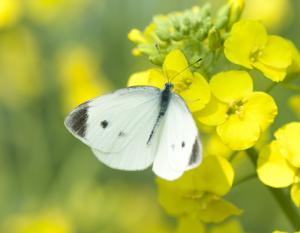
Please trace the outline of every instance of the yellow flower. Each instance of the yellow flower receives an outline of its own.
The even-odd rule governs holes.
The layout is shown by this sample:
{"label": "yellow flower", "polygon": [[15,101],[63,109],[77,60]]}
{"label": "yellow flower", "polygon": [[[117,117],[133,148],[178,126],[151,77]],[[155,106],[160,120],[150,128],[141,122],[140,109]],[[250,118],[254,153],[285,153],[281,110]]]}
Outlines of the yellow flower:
{"label": "yellow flower", "polygon": [[142,53],[148,50],[151,50],[156,49],[153,45],[154,42],[158,40],[154,32],[156,25],[153,23],[152,23],[148,25],[142,33],[140,30],[133,28],[128,34],[128,39],[134,43],[138,45],[139,44],[143,44],[142,48],[134,48],[132,52],[134,54],[132,55],[138,56],[142,55]]}
{"label": "yellow flower", "polygon": [[243,18],[247,19],[258,20],[262,22],[267,28],[273,31],[279,31],[290,22],[291,17],[293,13],[290,0],[263,0],[265,1],[257,0],[246,0],[246,5],[245,9],[243,13]]}
{"label": "yellow flower", "polygon": [[69,233],[73,232],[71,228],[71,225],[69,221],[66,216],[59,212],[55,211],[43,213],[38,216],[30,215],[19,216],[13,217],[9,219],[5,222],[3,232],[18,233]]}
{"label": "yellow flower", "polygon": [[212,77],[210,84],[212,95],[211,100],[203,110],[196,113],[195,116],[201,122],[208,125],[216,125],[218,134],[224,143],[234,150],[243,150],[253,146],[257,142],[263,131],[265,131],[273,121],[277,113],[277,107],[272,97],[266,93],[260,92],[253,92],[253,83],[249,74],[244,71],[228,71],[219,73]]}
{"label": "yellow flower", "polygon": [[287,41],[290,47],[292,58],[292,62],[290,66],[289,66],[287,71],[289,78],[291,78],[295,77],[295,76],[300,74],[300,53],[298,49],[297,48],[294,43],[288,40]]}
{"label": "yellow flower", "polygon": [[0,28],[10,26],[15,24],[19,18],[20,14],[20,5],[19,1],[15,0],[1,0],[0,3]]}
{"label": "yellow flower", "polygon": [[59,54],[58,61],[59,69],[61,78],[60,79],[61,84],[63,91],[62,90],[65,111],[68,111],[81,103],[97,96],[109,90],[110,86],[107,81],[103,77],[101,80],[101,85],[99,84],[99,80],[96,79],[99,74],[97,67],[96,60],[90,52],[85,48],[80,47],[76,47],[69,51],[64,51]]}
{"label": "yellow flower", "polygon": [[300,95],[295,95],[297,96],[293,96],[290,98],[288,103],[290,107],[296,114],[300,119]]}
{"label": "yellow flower", "polygon": [[242,13],[244,9],[245,4],[245,0],[229,0],[230,9],[229,18],[229,24],[230,26],[239,20]]}
{"label": "yellow flower", "polygon": [[28,29],[20,28],[15,30],[11,30],[6,33],[1,34],[0,39],[0,103],[4,103],[6,105],[14,107],[22,106],[30,100],[38,96],[41,92],[41,84],[40,55],[36,40]]}
{"label": "yellow flower", "polygon": [[221,197],[228,193],[233,184],[234,172],[229,162],[225,159],[219,156],[206,156],[203,161],[201,166],[193,170],[186,172],[182,177],[177,180],[172,182],[157,178],[159,190],[159,200],[161,204],[167,212],[169,214],[177,217],[192,216],[204,223],[213,223],[220,222],[232,215],[238,215],[242,212],[236,207],[222,198]]}
{"label": "yellow flower", "polygon": [[205,78],[201,74],[197,73],[192,73],[188,68],[188,63],[183,53],[179,50],[173,50],[167,55],[165,60],[163,64],[163,70],[153,69],[133,74],[129,79],[128,86],[145,85],[154,86],[163,89],[166,82],[171,81],[174,85],[173,91],[181,96],[185,101],[192,112],[198,111],[204,108],[207,103],[209,102],[211,93],[210,92],[209,86]]}
{"label": "yellow flower", "polygon": [[177,228],[176,233],[206,233],[205,225],[200,221],[196,218],[192,216],[184,216],[179,219],[179,223]]}
{"label": "yellow flower", "polygon": [[281,81],[286,77],[288,68],[292,62],[292,54],[290,45],[286,40],[278,36],[268,35],[266,30],[262,24],[257,21],[246,20],[242,20],[233,25],[229,36],[224,43],[224,52],[226,57],[232,62],[243,66],[249,69],[255,68],[261,71],[265,76],[273,81],[277,82]]}
{"label": "yellow flower", "polygon": [[27,11],[28,17],[36,23],[42,24],[46,24],[56,22],[59,20],[61,21],[62,17],[66,20],[66,19],[74,17],[78,17],[81,12],[85,10],[89,0],[78,0],[74,1],[70,0],[38,0],[40,1],[31,0],[24,1],[25,7]]}
{"label": "yellow flower", "polygon": [[275,136],[276,140],[272,141],[270,145],[265,146],[261,151],[259,156],[257,169],[258,175],[261,181],[267,185],[277,188],[281,188],[286,187],[292,185],[291,192],[291,196],[296,206],[300,207],[300,149],[299,145],[300,131],[300,122],[291,122],[279,129],[275,132]]}
{"label": "yellow flower", "polygon": [[228,146],[224,144],[220,137],[217,133],[211,133],[209,136],[209,137],[205,144],[204,149],[204,154],[206,155],[210,155],[221,156],[227,159],[231,156],[233,152]]}

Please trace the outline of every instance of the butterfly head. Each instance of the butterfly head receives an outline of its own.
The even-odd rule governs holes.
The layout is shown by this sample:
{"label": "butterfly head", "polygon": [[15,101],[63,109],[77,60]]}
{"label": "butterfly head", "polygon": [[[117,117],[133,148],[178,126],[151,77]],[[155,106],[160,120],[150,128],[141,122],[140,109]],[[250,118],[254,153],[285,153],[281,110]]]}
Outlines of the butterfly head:
{"label": "butterfly head", "polygon": [[165,84],[165,89],[171,91],[173,89],[174,85],[172,83],[168,82]]}

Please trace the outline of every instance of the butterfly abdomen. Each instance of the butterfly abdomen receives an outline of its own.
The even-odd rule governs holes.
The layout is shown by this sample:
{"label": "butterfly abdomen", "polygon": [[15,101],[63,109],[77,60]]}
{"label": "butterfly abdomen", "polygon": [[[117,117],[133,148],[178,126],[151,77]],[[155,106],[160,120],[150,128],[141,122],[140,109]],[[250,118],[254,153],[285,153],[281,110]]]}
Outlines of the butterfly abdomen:
{"label": "butterfly abdomen", "polygon": [[147,144],[150,144],[152,138],[162,118],[165,114],[167,110],[172,96],[172,92],[171,90],[173,86],[171,83],[166,83],[165,88],[161,93],[160,108],[160,110],[154,126],[150,134],[148,139]]}

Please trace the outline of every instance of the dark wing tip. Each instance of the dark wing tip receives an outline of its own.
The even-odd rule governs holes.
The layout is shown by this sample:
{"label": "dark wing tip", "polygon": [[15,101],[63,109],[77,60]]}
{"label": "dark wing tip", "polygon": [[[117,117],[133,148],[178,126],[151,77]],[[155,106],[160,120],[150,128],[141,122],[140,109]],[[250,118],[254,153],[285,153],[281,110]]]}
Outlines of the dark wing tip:
{"label": "dark wing tip", "polygon": [[196,166],[200,163],[201,159],[201,152],[202,154],[201,149],[200,142],[198,138],[199,137],[196,137],[192,150],[189,161],[188,166],[190,168],[192,168]]}
{"label": "dark wing tip", "polygon": [[73,133],[81,137],[84,137],[86,134],[87,127],[88,113],[88,105],[86,104],[82,104],[76,109],[68,115],[65,121],[65,126]]}

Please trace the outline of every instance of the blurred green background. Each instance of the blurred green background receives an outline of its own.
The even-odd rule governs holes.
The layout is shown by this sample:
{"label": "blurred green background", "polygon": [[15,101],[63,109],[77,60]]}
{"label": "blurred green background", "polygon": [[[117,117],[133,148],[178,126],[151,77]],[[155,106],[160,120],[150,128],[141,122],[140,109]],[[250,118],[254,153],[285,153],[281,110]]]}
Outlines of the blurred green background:
{"label": "blurred green background", "polygon": [[[64,118],[70,110],[83,101],[118,88],[124,87],[130,74],[151,66],[146,59],[137,58],[131,55],[132,44],[127,40],[127,34],[131,28],[144,28],[154,15],[187,8],[209,2],[215,7],[226,2],[221,0],[202,1],[192,0],[109,0],[0,0],[0,232],[9,233],[133,233],[170,232],[175,223],[160,209],[156,196],[156,188],[153,175],[150,170],[141,172],[120,172],[107,168],[94,157],[89,149],[68,133],[63,124]],[[259,182],[254,180],[233,188],[227,198],[245,211],[240,219],[247,232],[264,233],[277,229],[290,229],[289,224],[266,189]],[[261,19],[271,31],[292,40],[300,49],[300,1],[276,0],[263,1],[255,0],[247,0],[245,17],[252,17]],[[276,88],[274,94],[279,104],[281,117],[277,121],[278,126],[294,117],[287,106],[288,96],[296,93],[288,93]],[[243,171],[245,164],[238,170]]]}

